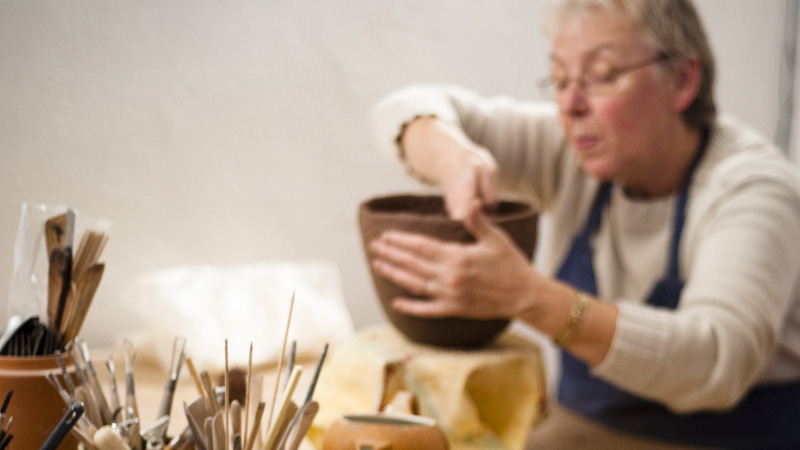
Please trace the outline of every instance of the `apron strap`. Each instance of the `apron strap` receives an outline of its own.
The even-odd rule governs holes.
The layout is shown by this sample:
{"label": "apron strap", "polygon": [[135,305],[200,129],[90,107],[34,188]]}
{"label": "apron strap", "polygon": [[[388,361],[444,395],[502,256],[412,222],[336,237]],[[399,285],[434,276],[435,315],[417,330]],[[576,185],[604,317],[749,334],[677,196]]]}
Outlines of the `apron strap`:
{"label": "apron strap", "polygon": [[600,223],[603,211],[610,198],[611,183],[603,183],[599,187],[583,229],[573,238],[568,254],[557,275],[558,279],[569,283],[574,287],[590,294],[596,294],[597,290],[593,266],[593,253],[590,240]]}
{"label": "apron strap", "polygon": [[666,279],[678,281],[682,287],[682,283],[679,270],[679,256],[680,244],[686,215],[686,211],[689,195],[689,189],[691,185],[695,170],[705,152],[710,134],[708,130],[702,130],[700,137],[699,146],[695,153],[686,175],[682,183],[679,197],[678,198],[675,212],[672,236],[670,243],[668,269],[667,267]]}

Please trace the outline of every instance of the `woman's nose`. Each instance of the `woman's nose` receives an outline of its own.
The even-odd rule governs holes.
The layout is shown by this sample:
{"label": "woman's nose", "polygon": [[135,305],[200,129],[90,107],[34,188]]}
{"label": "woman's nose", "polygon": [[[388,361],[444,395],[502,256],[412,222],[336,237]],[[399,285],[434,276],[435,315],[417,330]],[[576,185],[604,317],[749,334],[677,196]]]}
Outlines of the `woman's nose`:
{"label": "woman's nose", "polygon": [[559,95],[558,100],[559,109],[562,115],[577,116],[584,115],[588,110],[588,98],[586,94],[585,88],[580,81],[576,81],[572,80],[568,85]]}

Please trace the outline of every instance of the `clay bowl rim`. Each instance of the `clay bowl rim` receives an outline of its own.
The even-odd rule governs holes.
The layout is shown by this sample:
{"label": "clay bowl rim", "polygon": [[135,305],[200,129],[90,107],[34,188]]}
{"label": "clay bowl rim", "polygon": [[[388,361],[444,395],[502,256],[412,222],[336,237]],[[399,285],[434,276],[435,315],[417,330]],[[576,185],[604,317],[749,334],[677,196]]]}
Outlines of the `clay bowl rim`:
{"label": "clay bowl rim", "polygon": [[[406,218],[429,223],[443,223],[464,224],[461,220],[451,218],[447,213],[443,196],[439,194],[416,194],[404,193],[375,196],[361,202],[359,209],[365,214],[376,217]],[[501,223],[519,220],[538,215],[539,211],[532,204],[521,199],[509,198],[500,200],[497,212],[489,212],[486,216],[495,223]],[[408,207],[421,202],[426,202],[433,206],[430,211],[426,210],[422,211],[415,210]],[[394,203],[395,207],[398,203],[404,207],[393,209],[378,207],[380,203]]]}
{"label": "clay bowl rim", "polygon": [[375,425],[402,426],[418,426],[433,427],[437,426],[437,422],[432,418],[418,415],[394,413],[376,413],[368,414],[346,414],[342,416],[346,420],[354,422]]}

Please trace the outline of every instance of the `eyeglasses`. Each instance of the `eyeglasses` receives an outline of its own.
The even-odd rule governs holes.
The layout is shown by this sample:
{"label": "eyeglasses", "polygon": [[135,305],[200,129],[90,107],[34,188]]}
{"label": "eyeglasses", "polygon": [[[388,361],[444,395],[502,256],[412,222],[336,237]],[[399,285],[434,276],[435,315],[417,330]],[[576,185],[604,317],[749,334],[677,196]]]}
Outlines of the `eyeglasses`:
{"label": "eyeglasses", "polygon": [[541,80],[538,84],[540,92],[545,99],[556,100],[560,98],[574,80],[581,87],[586,95],[593,96],[601,96],[611,94],[619,90],[622,85],[621,80],[622,76],[636,70],[670,59],[670,55],[660,51],[656,56],[641,62],[623,67],[615,68],[603,68],[584,72],[578,78],[562,77],[551,77]]}

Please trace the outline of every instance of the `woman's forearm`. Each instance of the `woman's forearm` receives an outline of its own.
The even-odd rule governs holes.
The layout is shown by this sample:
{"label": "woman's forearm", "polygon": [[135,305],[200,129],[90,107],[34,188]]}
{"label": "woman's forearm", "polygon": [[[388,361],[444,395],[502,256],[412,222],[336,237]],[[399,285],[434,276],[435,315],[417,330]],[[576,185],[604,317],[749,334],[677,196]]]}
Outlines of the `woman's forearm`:
{"label": "woman's forearm", "polygon": [[[542,279],[537,286],[529,307],[521,312],[517,317],[553,339],[567,337],[564,348],[577,358],[582,360],[592,367],[601,363],[610,349],[616,327],[618,312],[614,305],[601,301],[592,296],[585,296],[588,301],[579,317],[575,317],[576,308],[581,300],[579,295],[586,295],[563,283],[549,279]],[[570,324],[575,318],[577,322]]]}
{"label": "woman's forearm", "polygon": [[470,202],[477,198],[486,208],[493,208],[499,200],[498,175],[497,164],[489,152],[470,141],[462,131],[453,125],[434,117],[419,117],[406,125],[400,138],[401,157],[405,159],[406,168],[411,174],[424,181],[441,187],[449,214],[455,218],[463,218],[467,212]]}

